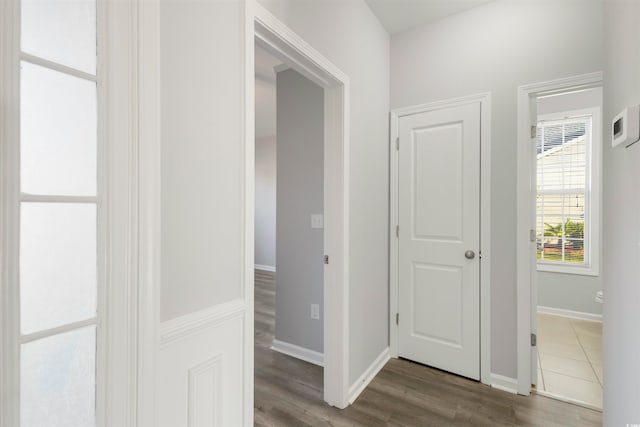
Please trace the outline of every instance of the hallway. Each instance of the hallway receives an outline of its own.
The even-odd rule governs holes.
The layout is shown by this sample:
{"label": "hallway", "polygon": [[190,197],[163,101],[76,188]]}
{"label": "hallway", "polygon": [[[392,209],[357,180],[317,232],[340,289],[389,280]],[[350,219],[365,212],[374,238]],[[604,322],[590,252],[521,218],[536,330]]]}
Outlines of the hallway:
{"label": "hallway", "polygon": [[509,394],[470,380],[400,359],[392,359],[353,404],[345,410],[338,410],[323,403],[322,382],[322,368],[270,350],[274,329],[275,309],[275,273],[255,270],[255,426],[434,426],[475,424],[497,426],[501,425],[594,426],[602,426],[602,413],[539,396],[522,397]]}

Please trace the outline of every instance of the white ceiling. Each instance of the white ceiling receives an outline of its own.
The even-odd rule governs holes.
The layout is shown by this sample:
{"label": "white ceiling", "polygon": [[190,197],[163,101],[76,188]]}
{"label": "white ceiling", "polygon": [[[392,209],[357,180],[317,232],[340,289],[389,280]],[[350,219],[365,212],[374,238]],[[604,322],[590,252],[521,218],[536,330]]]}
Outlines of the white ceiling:
{"label": "white ceiling", "polygon": [[490,2],[495,0],[365,0],[371,9],[391,35],[402,32],[417,26],[435,21],[443,18]]}

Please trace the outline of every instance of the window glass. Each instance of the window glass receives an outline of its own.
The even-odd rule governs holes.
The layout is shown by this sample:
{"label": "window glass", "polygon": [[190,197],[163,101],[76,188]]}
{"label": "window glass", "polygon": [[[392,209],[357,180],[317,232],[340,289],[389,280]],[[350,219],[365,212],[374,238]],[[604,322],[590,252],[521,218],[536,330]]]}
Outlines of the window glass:
{"label": "window glass", "polygon": [[537,256],[539,262],[564,263],[575,265],[588,265],[587,252],[588,236],[584,235],[588,227],[588,215],[589,173],[588,156],[591,134],[591,116],[549,121],[542,121],[538,124],[537,143]]}
{"label": "window glass", "polygon": [[97,120],[96,83],[24,62],[23,62],[21,80],[21,185],[23,193],[47,195],[96,195],[97,181]]}
{"label": "window glass", "polygon": [[23,52],[70,67],[92,74],[96,72],[96,0],[21,0],[21,44]]}
{"label": "window glass", "polygon": [[21,374],[20,407],[21,427],[91,427],[96,425],[95,417],[96,387],[95,379],[96,361],[95,355],[96,341],[96,326],[84,328],[23,344],[21,350]]}
{"label": "window glass", "polygon": [[96,313],[97,284],[96,273],[96,204],[47,203],[22,203],[21,208],[20,281],[21,327],[23,335],[94,317]]}

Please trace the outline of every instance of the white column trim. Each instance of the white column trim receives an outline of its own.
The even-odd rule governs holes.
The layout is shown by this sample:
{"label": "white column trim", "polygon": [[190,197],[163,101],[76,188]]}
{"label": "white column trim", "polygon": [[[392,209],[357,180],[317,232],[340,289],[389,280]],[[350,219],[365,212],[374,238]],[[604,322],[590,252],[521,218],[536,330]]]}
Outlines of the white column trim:
{"label": "white column trim", "polygon": [[136,302],[136,309],[138,313],[137,338],[137,355],[138,367],[137,372],[136,425],[142,427],[157,426],[156,385],[159,344],[161,261],[161,171],[160,96],[160,0],[135,0],[137,9],[136,32],[136,53],[135,80],[137,87],[136,107],[135,112],[137,126],[135,130],[138,141],[138,184],[136,198],[138,207],[137,218],[138,227],[136,261],[138,265],[136,280],[138,285],[138,298]]}
{"label": "white column trim", "polygon": [[19,67],[20,39],[19,32],[20,20],[18,0],[5,0],[0,3],[0,76],[0,98],[2,102],[0,113],[0,216],[2,220],[0,227],[0,393],[3,397],[0,401],[0,426],[13,426],[18,424],[19,416],[19,344],[18,325],[19,321],[15,308],[19,306],[19,297],[16,287],[11,285],[18,282],[18,235],[19,215],[18,208],[19,186],[19,123]]}

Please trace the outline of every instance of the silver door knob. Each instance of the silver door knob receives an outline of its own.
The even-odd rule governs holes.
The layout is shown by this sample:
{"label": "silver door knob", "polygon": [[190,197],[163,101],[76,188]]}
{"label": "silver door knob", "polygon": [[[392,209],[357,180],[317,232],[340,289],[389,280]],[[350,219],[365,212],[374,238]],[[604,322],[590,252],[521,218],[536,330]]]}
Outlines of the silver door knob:
{"label": "silver door knob", "polygon": [[471,250],[467,250],[465,253],[465,257],[468,259],[474,259],[475,257],[475,252]]}

